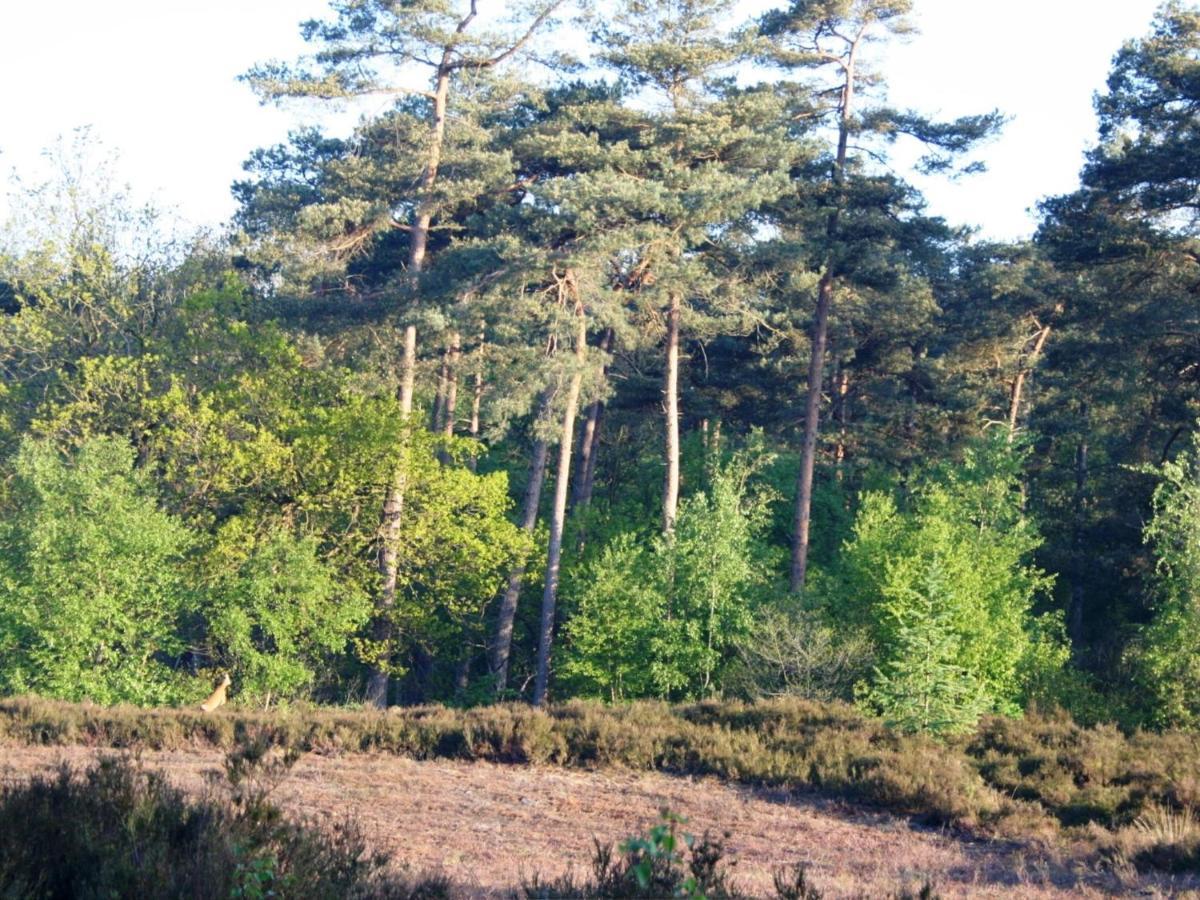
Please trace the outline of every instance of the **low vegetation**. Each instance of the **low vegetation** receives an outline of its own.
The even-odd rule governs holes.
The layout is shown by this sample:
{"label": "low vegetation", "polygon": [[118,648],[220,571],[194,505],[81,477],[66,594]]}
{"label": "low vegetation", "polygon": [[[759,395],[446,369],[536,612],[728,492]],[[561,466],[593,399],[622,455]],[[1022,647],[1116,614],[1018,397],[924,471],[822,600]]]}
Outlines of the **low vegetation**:
{"label": "low vegetation", "polygon": [[[77,773],[64,764],[57,772],[0,790],[0,895],[7,897],[54,897],[107,896],[223,898],[388,898],[392,900],[436,900],[468,895],[442,874],[402,875],[385,855],[371,853],[353,821],[327,826],[289,819],[271,799],[272,790],[298,756],[293,751],[279,751],[264,740],[250,739],[235,746],[227,755],[224,778],[216,778],[202,797],[192,798],[129,755],[104,757],[87,770]],[[664,809],[661,823],[614,846],[597,843],[588,876],[564,875],[550,880],[536,874],[512,890],[511,896],[531,898],[649,898],[653,897],[748,898],[732,877],[724,839],[685,832],[686,820]],[[775,895],[786,900],[820,900],[822,894],[812,883],[804,866],[780,867],[775,874]],[[934,897],[927,884],[917,897]],[[903,889],[895,898],[914,897]]]}
{"label": "low vegetation", "polygon": [[211,716],[186,710],[76,705],[33,698],[0,700],[0,740],[13,744],[74,744],[127,749],[234,748],[251,737],[287,751],[332,754],[367,752],[398,754],[416,759],[438,758],[577,767],[614,767],[716,777],[746,784],[819,792],[914,817],[921,823],[1042,844],[1077,844],[1111,862],[1182,870],[1197,867],[1200,830],[1191,811],[1200,805],[1200,737],[1185,732],[1124,732],[1112,726],[1082,727],[1061,714],[988,718],[971,734],[943,741],[897,731],[845,704],[787,700],[671,706],[647,701],[617,707],[577,701],[541,711],[515,704],[460,710],[436,706],[397,709],[384,713],[299,706],[270,712],[233,708]]}

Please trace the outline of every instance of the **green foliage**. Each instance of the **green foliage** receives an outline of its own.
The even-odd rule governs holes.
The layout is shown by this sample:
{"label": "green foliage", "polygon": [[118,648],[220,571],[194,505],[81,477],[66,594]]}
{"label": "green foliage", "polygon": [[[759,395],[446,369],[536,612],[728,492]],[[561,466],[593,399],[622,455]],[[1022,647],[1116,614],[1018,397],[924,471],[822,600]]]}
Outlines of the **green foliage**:
{"label": "green foliage", "polygon": [[27,439],[7,467],[10,474],[0,519],[0,684],[6,692],[38,691],[56,697],[111,702],[163,703],[179,695],[179,681],[166,664],[183,650],[178,631],[181,616],[194,604],[184,560],[195,539],[179,521],[161,510],[147,474],[133,469],[133,449],[120,439],[91,439],[67,458],[48,443]]}
{"label": "green foliage", "polygon": [[750,631],[753,610],[766,589],[768,567],[759,538],[765,523],[770,496],[751,487],[748,482],[758,463],[750,453],[739,453],[726,463],[713,460],[708,491],[691,495],[681,503],[674,535],[646,537],[635,533],[616,536],[575,582],[574,612],[566,627],[570,650],[560,674],[578,684],[582,691],[615,699],[637,697],[697,697],[715,694],[736,645]]}
{"label": "green foliage", "polygon": [[852,699],[856,685],[868,675],[876,652],[870,640],[858,631],[835,627],[821,611],[791,608],[784,604],[764,606],[757,610],[749,632],[737,643],[738,661],[725,681],[726,692],[751,698],[781,696],[792,696],[821,701]]}
{"label": "green foliage", "polygon": [[370,616],[369,600],[360,592],[339,583],[335,569],[320,558],[318,543],[313,537],[295,538],[280,528],[261,538],[246,533],[244,520],[233,519],[220,529],[215,548],[205,557],[204,568],[211,573],[201,610],[205,623],[210,654],[232,673],[241,699],[290,700],[307,696],[322,665],[346,651],[348,642]]}
{"label": "green foliage", "polygon": [[[1062,668],[1066,651],[1045,636],[1054,632],[1036,624],[1034,604],[1052,581],[1032,565],[1029,558],[1040,542],[1036,530],[1021,509],[1018,468],[1020,456],[994,441],[968,448],[962,464],[931,469],[919,482],[904,510],[886,493],[866,494],[826,602],[836,620],[868,629],[880,653],[873,703],[911,726],[926,720],[961,729],[981,708],[1013,714],[1019,710],[1035,667]],[[920,686],[923,704],[935,704],[939,713],[917,714],[905,692]]]}
{"label": "green foliage", "polygon": [[680,897],[702,900],[706,898],[738,898],[746,896],[734,886],[723,863],[726,851],[722,841],[705,835],[700,839],[678,829],[688,820],[664,807],[660,812],[661,820],[644,835],[633,836],[620,843],[615,854],[612,847],[597,844],[591,880],[579,882],[570,874],[553,881],[544,881],[536,876],[523,887],[524,896],[530,898],[647,898]]}
{"label": "green foliage", "polygon": [[925,572],[922,583],[895,591],[885,609],[894,618],[886,668],[876,671],[873,685],[865,698],[869,705],[882,711],[887,722],[904,731],[961,732],[972,729],[986,707],[983,685],[965,668],[957,663],[960,653],[960,641],[950,617],[954,600],[939,561],[935,557]]}
{"label": "green foliage", "polygon": [[1157,599],[1154,620],[1144,627],[1130,653],[1144,691],[1150,702],[1148,719],[1157,724],[1193,727],[1200,723],[1200,438],[1193,436],[1192,447],[1154,470],[1160,480],[1153,494],[1153,518],[1145,525],[1145,540],[1152,545],[1157,563]]}

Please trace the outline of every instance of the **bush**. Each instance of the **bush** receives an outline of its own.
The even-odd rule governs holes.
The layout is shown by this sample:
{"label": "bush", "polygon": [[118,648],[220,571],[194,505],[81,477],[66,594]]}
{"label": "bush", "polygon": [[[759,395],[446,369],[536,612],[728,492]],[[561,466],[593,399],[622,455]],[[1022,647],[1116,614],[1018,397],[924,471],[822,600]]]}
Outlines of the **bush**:
{"label": "bush", "polygon": [[383,858],[366,856],[360,833],[350,823],[324,831],[288,821],[267,799],[263,779],[288,762],[267,763],[266,744],[249,744],[230,756],[227,766],[231,792],[191,801],[159,775],[142,770],[127,758],[108,758],[80,775],[63,766],[56,775],[36,778],[28,784],[6,787],[0,794],[0,892],[3,896],[164,898],[168,897],[223,898],[299,897],[328,898],[379,896],[437,896],[435,881],[414,887],[387,880],[382,873]]}
{"label": "bush", "polygon": [[[1041,539],[1023,510],[1020,498],[1020,457],[1002,443],[988,441],[967,449],[962,465],[933,468],[921,477],[908,503],[901,504],[891,495],[873,491],[863,496],[852,535],[832,576],[824,586],[832,620],[866,630],[878,648],[880,664],[869,697],[871,706],[904,726],[952,731],[971,726],[979,710],[1018,714],[1032,684],[1045,682],[1065,664],[1067,653],[1055,620],[1034,617],[1034,602],[1047,591],[1053,581],[1030,563]],[[917,710],[909,698],[915,687],[930,710]]]}
{"label": "bush", "polygon": [[711,696],[719,692],[725,671],[736,655],[735,645],[747,635],[773,565],[761,537],[766,524],[770,495],[747,487],[749,478],[770,456],[743,451],[724,464],[711,459],[706,490],[693,493],[682,501],[674,531],[670,536],[628,533],[615,536],[576,582],[575,611],[565,626],[568,651],[561,668],[562,677],[582,694],[616,700],[641,697],[679,699]]}
{"label": "bush", "polygon": [[26,439],[12,461],[5,495],[0,495],[0,689],[7,693],[34,691],[66,699],[153,704],[179,699],[181,681],[163,661],[183,652],[177,624],[190,603],[183,559],[194,539],[182,523],[159,509],[149,477],[133,468],[134,450],[125,440],[98,438],[86,441],[71,457],[63,456],[50,443]]}
{"label": "bush", "polygon": [[747,636],[737,643],[738,661],[726,680],[726,689],[732,694],[750,699],[765,697],[788,696],[825,701],[853,699],[854,686],[869,674],[874,652],[871,642],[865,636],[852,632],[841,634],[825,622],[817,611],[764,608],[760,613]]}

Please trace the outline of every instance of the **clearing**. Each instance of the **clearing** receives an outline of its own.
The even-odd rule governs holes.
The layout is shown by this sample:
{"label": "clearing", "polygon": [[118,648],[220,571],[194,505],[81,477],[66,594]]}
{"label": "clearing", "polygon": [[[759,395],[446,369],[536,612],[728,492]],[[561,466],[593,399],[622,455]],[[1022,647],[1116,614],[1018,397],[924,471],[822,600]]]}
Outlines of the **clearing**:
{"label": "clearing", "polygon": [[[1164,876],[1154,878],[1103,874],[1012,843],[968,841],[954,835],[918,827],[900,818],[814,797],[754,789],[715,781],[617,770],[585,771],[548,767],[412,760],[389,755],[351,754],[329,757],[307,753],[275,790],[274,797],[287,810],[320,823],[354,816],[375,848],[388,851],[397,865],[413,871],[441,870],[472,896],[505,893],[536,871],[546,876],[587,869],[595,840],[614,843],[654,823],[662,806],[688,817],[687,832],[730,833],[727,845],[738,883],[746,890],[768,893],[774,868],[803,861],[816,885],[829,897],[882,897],[902,886],[918,887],[928,878],[942,897],[1083,897],[1135,892],[1144,896],[1177,896],[1194,884]],[[65,763],[82,768],[106,751],[79,746],[51,747],[0,746],[0,778],[11,783]],[[139,752],[142,764],[164,772],[174,783],[199,792],[221,768],[223,753],[213,750]]]}

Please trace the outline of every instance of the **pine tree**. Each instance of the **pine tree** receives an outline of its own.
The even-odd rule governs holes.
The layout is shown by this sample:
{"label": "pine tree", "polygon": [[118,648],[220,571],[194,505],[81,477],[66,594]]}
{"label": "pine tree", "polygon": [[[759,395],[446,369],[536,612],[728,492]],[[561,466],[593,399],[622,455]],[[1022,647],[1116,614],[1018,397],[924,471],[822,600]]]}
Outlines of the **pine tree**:
{"label": "pine tree", "polygon": [[[452,112],[452,91],[463,79],[485,73],[515,57],[562,2],[548,0],[512,32],[474,34],[470,29],[478,14],[474,0],[463,10],[454,10],[442,2],[425,2],[399,7],[384,0],[348,0],[335,6],[336,19],[327,22],[309,21],[303,27],[304,38],[320,48],[304,68],[269,63],[258,67],[245,76],[265,99],[292,97],[337,100],[379,92],[401,94],[416,98],[416,103],[398,106],[408,133],[425,134],[414,141],[419,149],[412,157],[419,171],[414,188],[401,195],[372,195],[371,216],[351,229],[342,242],[354,243],[396,227],[405,229],[408,241],[406,275],[411,293],[419,293],[435,220],[462,198],[442,193],[440,176]],[[396,546],[401,527],[405,487],[404,459],[393,472],[380,520],[378,564],[381,582],[375,640],[386,647],[392,632],[388,611],[396,604],[397,566]],[[417,351],[416,324],[410,320],[404,327],[401,356],[399,398],[402,415],[407,419],[412,413]],[[381,707],[387,704],[388,673],[383,666],[372,671],[367,690],[368,702]],[[423,66],[429,73],[428,86],[412,87],[402,83],[405,68]]]}
{"label": "pine tree", "polygon": [[[869,247],[897,239],[905,222],[855,214],[881,205],[880,191],[893,194],[893,202],[902,208],[910,192],[871,171],[868,154],[860,148],[852,152],[851,139],[862,141],[874,135],[890,141],[907,134],[931,148],[920,164],[929,172],[949,169],[954,155],[969,149],[972,143],[994,131],[1001,121],[997,114],[965,117],[951,123],[934,123],[922,116],[867,103],[866,92],[881,81],[866,65],[862,55],[866,44],[882,35],[901,36],[912,31],[909,0],[796,0],[788,8],[764,14],[759,25],[763,56],[788,73],[814,73],[810,84],[796,93],[794,117],[812,128],[828,123],[838,136],[826,163],[828,175],[811,206],[802,202],[788,218],[810,218],[805,239],[820,248],[814,256],[816,304],[811,333],[804,426],[797,486],[790,581],[793,593],[803,589],[807,573],[813,484],[830,317],[836,295],[853,276],[873,276]],[[827,83],[820,78],[831,67],[835,74]],[[811,182],[801,181],[801,192],[810,189]]]}

